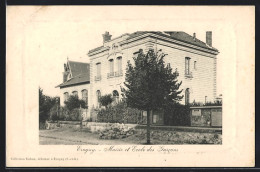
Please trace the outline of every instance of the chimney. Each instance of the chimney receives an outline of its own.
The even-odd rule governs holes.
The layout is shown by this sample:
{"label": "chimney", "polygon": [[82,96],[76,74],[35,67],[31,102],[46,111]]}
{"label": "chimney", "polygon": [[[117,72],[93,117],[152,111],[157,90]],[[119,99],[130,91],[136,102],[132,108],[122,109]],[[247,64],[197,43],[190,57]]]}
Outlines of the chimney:
{"label": "chimney", "polygon": [[102,36],[103,36],[103,43],[104,43],[111,40],[112,35],[108,34],[110,33],[106,31]]}
{"label": "chimney", "polygon": [[196,33],[193,33],[193,38],[195,41],[196,37]]}
{"label": "chimney", "polygon": [[206,44],[210,46],[211,48],[212,46],[212,31],[207,31],[206,34]]}

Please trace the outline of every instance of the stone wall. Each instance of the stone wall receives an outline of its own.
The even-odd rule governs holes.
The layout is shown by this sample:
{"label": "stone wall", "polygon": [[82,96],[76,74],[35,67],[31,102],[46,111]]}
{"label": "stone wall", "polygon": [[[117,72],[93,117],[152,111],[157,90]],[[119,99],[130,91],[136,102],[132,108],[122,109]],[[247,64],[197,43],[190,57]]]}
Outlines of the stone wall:
{"label": "stone wall", "polygon": [[91,130],[91,132],[95,132],[102,131],[113,128],[113,127],[118,126],[116,127],[121,128],[119,127],[127,129],[133,128],[137,126],[137,124],[127,124],[111,123],[106,123],[90,122],[82,122],[82,126],[83,128],[87,128]]}
{"label": "stone wall", "polygon": [[80,129],[81,127],[82,126],[80,121],[60,121],[56,122],[46,121],[46,129],[50,130],[51,129],[65,128],[69,128]]}

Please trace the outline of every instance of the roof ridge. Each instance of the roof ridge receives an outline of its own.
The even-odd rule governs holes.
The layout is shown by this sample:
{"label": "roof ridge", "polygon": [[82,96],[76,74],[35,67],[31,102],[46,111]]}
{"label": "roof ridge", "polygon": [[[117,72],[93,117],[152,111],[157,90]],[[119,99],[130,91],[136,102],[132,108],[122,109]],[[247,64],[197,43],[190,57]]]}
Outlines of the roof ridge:
{"label": "roof ridge", "polygon": [[87,62],[82,62],[69,60],[67,61],[69,62],[82,63],[87,64],[91,64]]}

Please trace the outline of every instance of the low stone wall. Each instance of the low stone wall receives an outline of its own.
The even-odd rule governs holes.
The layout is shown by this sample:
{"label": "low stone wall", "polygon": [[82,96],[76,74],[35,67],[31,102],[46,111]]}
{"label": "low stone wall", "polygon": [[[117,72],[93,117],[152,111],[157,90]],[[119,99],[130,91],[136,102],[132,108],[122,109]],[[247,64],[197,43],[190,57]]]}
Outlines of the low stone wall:
{"label": "low stone wall", "polygon": [[46,121],[46,129],[48,130],[57,128],[57,122],[52,122]]}
{"label": "low stone wall", "polygon": [[109,130],[116,127],[119,128],[125,128],[123,129],[128,130],[137,126],[137,124],[127,124],[111,123],[107,123],[91,122],[82,122],[82,126],[83,128],[87,128],[90,129],[91,132],[98,132],[102,131]]}
{"label": "low stone wall", "polygon": [[72,128],[77,129],[81,128],[81,121],[60,121],[56,122],[46,121],[46,129],[50,130],[51,129],[66,128]]}

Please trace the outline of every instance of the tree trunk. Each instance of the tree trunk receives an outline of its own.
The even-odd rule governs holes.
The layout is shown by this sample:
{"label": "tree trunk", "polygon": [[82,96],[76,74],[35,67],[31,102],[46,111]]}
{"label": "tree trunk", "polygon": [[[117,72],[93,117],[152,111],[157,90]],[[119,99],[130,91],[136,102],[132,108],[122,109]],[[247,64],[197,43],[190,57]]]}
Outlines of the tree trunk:
{"label": "tree trunk", "polygon": [[147,110],[147,144],[150,144],[150,110]]}

